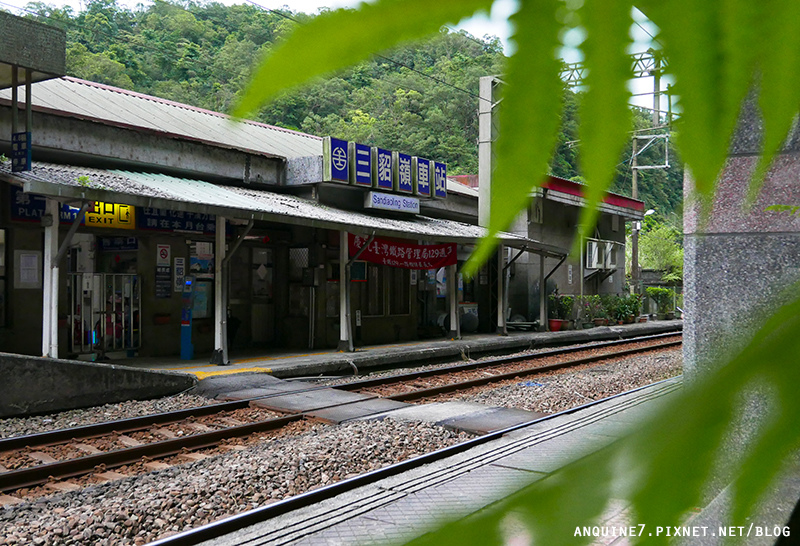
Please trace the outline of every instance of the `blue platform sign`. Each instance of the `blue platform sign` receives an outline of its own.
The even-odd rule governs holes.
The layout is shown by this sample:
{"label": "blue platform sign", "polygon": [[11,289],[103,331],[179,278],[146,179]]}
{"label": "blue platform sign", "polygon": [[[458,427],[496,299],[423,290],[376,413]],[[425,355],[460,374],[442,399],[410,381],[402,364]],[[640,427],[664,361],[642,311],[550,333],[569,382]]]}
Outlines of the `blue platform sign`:
{"label": "blue platform sign", "polygon": [[388,190],[393,190],[392,161],[392,152],[381,148],[373,148],[374,154],[373,160],[374,162],[374,178],[376,182],[376,186],[381,189]]}
{"label": "blue platform sign", "polygon": [[412,166],[412,157],[406,154],[395,152],[394,155],[394,161],[395,177],[397,181],[396,191],[406,193],[413,193]]}
{"label": "blue platform sign", "polygon": [[12,172],[31,171],[31,166],[32,153],[31,144],[31,132],[21,132],[12,134]]}
{"label": "blue platform sign", "polygon": [[430,197],[431,193],[431,164],[430,160],[414,157],[412,161],[412,166],[414,174],[416,190],[416,194],[425,197]]}
{"label": "blue platform sign", "polygon": [[434,197],[439,198],[446,198],[447,194],[446,185],[447,168],[445,163],[434,162]]}
{"label": "blue platform sign", "polygon": [[349,183],[348,141],[330,137],[323,138],[323,180],[326,181]]}
{"label": "blue platform sign", "polygon": [[350,143],[351,161],[351,182],[357,185],[361,186],[372,187],[372,173],[371,148],[366,145],[355,143]]}

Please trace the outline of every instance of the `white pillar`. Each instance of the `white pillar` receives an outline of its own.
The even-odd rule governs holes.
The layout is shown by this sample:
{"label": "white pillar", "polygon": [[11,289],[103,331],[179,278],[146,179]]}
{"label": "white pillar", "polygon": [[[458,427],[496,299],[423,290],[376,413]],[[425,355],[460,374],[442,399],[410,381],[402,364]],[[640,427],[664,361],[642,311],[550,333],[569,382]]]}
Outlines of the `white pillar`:
{"label": "white pillar", "polygon": [[448,336],[452,339],[458,339],[460,336],[460,319],[458,311],[458,291],[457,264],[448,265],[446,270],[447,280],[447,294],[449,306],[450,326]]}
{"label": "white pillar", "polygon": [[54,358],[58,358],[58,280],[59,272],[58,265],[54,260],[58,251],[58,236],[60,203],[52,199],[46,199],[45,218],[43,264],[43,302],[42,325],[42,355]]}
{"label": "white pillar", "polygon": [[347,263],[349,258],[348,249],[348,233],[340,230],[339,280],[339,306],[340,328],[340,338],[338,348],[341,351],[350,351],[350,346],[349,328],[348,295]]}
{"label": "white pillar", "polygon": [[216,227],[215,256],[214,262],[215,266],[215,275],[214,279],[215,285],[215,353],[212,362],[221,365],[228,365],[227,339],[227,311],[225,299],[225,280],[223,274],[224,269],[223,264],[226,254],[226,242],[225,238],[226,230],[226,222],[224,217],[216,215]]}

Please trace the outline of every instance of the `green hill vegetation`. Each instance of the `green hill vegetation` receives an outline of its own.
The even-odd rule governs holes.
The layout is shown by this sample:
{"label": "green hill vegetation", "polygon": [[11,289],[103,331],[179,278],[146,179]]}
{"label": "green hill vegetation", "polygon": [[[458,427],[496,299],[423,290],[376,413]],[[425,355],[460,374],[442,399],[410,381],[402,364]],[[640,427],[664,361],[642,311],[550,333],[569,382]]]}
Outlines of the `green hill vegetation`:
{"label": "green hill vegetation", "polygon": [[[294,28],[315,16],[288,10],[270,11],[248,4],[229,6],[214,2],[157,2],[130,10],[117,4],[115,0],[91,0],[80,12],[39,2],[28,3],[28,17],[67,30],[67,71],[72,76],[128,89],[216,111],[227,112],[236,101],[257,60]],[[372,60],[281,97],[257,113],[257,121],[320,135],[330,135],[445,161],[451,174],[477,174],[478,88],[480,76],[503,73],[505,58],[498,38],[477,39],[461,31],[443,30],[428,40],[376,55]],[[681,211],[682,166],[676,161],[669,171],[649,171],[640,175],[639,196],[664,215]],[[581,96],[565,90],[562,131],[552,164],[553,175],[580,180],[577,140],[577,104]],[[629,148],[620,160],[614,191],[630,195]],[[639,156],[640,162],[657,160],[655,147]],[[647,126],[647,113],[635,113],[637,127]]]}

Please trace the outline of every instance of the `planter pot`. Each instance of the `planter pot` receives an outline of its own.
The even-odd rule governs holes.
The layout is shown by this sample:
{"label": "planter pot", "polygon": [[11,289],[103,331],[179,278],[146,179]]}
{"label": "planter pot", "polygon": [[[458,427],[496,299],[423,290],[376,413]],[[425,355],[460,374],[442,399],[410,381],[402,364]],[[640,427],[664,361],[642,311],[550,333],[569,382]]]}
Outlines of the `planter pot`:
{"label": "planter pot", "polygon": [[675,318],[675,314],[674,312],[670,312],[666,314],[666,319],[669,320],[674,320]]}
{"label": "planter pot", "polygon": [[648,320],[647,316],[640,316],[638,320],[639,323],[646,323]]}
{"label": "planter pot", "polygon": [[582,328],[585,329],[589,329],[594,327],[594,323],[592,322],[583,322],[582,324]]}
{"label": "planter pot", "polygon": [[556,332],[561,330],[563,325],[565,321],[561,319],[548,319],[548,327],[549,331]]}
{"label": "planter pot", "polygon": [[656,316],[657,320],[666,320],[667,315],[663,313],[657,313]]}
{"label": "planter pot", "polygon": [[607,323],[606,319],[602,318],[594,318],[593,321],[595,326],[605,326]]}
{"label": "planter pot", "polygon": [[624,320],[625,324],[631,324],[634,322],[634,318],[636,318],[632,315],[628,315]]}

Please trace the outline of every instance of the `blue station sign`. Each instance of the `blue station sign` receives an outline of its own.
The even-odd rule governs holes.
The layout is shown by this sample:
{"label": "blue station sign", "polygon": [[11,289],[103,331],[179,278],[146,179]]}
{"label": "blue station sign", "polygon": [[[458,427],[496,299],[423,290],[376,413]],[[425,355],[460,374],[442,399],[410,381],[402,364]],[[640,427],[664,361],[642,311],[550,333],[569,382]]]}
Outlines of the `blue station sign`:
{"label": "blue station sign", "polygon": [[430,160],[424,159],[417,157],[412,157],[412,171],[414,178],[414,193],[422,197],[430,197],[431,193],[431,164]]}
{"label": "blue station sign", "polygon": [[351,158],[351,182],[359,186],[372,187],[372,173],[371,148],[366,145],[351,142],[349,150]]}
{"label": "blue station sign", "polygon": [[398,152],[394,152],[394,163],[395,179],[397,183],[395,187],[396,191],[409,194],[413,193],[412,162],[412,156]]}
{"label": "blue station sign", "polygon": [[323,181],[339,182],[346,183],[350,183],[349,168],[348,142],[344,140],[329,137],[323,138]]}
{"label": "blue station sign", "polygon": [[446,184],[447,168],[446,164],[438,162],[434,162],[434,197],[442,199],[447,197],[447,193]]}
{"label": "blue station sign", "polygon": [[384,190],[394,190],[393,183],[392,152],[381,148],[372,148],[373,152],[373,156],[372,160],[373,166],[373,178],[375,182],[375,187]]}
{"label": "blue station sign", "polygon": [[420,198],[432,198],[443,199],[447,197],[446,181],[447,171],[446,164],[398,152],[330,137],[323,137],[322,181],[347,184],[384,191],[389,191],[416,196]]}

